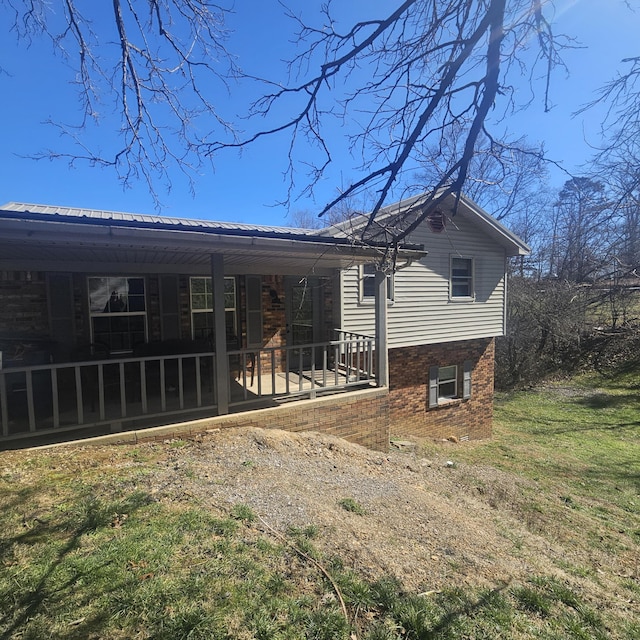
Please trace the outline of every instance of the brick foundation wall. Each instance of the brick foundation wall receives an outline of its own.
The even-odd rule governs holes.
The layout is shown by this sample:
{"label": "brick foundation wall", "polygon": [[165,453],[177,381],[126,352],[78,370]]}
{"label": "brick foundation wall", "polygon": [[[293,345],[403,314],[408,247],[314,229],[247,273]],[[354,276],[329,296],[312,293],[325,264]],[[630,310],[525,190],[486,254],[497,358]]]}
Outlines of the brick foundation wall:
{"label": "brick foundation wall", "polygon": [[149,429],[114,434],[93,439],[94,443],[112,442],[123,443],[158,440],[174,437],[194,436],[212,429],[237,428],[249,427],[269,429],[281,429],[292,432],[313,431],[332,435],[374,450],[386,452],[389,447],[389,394],[387,389],[370,389],[323,398],[296,402],[277,407],[198,420]]}
{"label": "brick foundation wall", "polygon": [[[392,435],[418,436],[438,439],[454,437],[458,439],[483,439],[491,436],[493,409],[495,339],[483,339],[440,344],[391,349],[389,355],[390,390],[389,409]],[[474,362],[471,376],[472,394],[468,400],[457,399],[445,402],[437,407],[428,407],[429,367],[434,366],[458,365],[459,377],[465,360]],[[461,378],[457,386],[461,389]]]}

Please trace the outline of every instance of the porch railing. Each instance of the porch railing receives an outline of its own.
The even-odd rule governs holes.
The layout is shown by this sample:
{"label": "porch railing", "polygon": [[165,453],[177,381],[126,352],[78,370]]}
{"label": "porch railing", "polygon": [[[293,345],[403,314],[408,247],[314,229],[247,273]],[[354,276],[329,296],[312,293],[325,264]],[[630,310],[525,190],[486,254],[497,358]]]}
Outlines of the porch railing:
{"label": "porch railing", "polygon": [[[373,360],[374,348],[374,338],[336,329],[336,339],[326,342],[292,346],[236,350],[229,352],[231,378],[230,405],[234,406],[247,401],[270,397],[307,396],[313,398],[320,394],[336,392],[346,389],[375,383]],[[234,389],[234,379],[237,383]]]}
{"label": "porch railing", "polygon": [[[117,431],[126,425],[151,426],[169,422],[178,415],[216,415],[217,408],[215,352],[175,355],[96,360],[0,369],[0,441],[81,428],[110,426]],[[315,397],[324,393],[333,393],[375,383],[373,360],[373,338],[339,331],[333,341],[305,345],[229,351],[229,399],[234,411],[275,404],[287,398]]]}

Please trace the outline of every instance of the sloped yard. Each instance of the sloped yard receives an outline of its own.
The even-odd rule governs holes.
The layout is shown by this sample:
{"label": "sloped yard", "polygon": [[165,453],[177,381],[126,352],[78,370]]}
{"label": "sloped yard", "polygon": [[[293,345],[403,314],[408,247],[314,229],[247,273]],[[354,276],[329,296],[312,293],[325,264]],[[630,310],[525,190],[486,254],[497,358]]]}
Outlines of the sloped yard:
{"label": "sloped yard", "polygon": [[253,429],[207,433],[197,440],[114,447],[67,447],[0,454],[0,638],[632,638],[640,636],[640,433],[637,394],[625,381],[617,387],[564,386],[504,398],[499,403],[495,439],[477,444],[394,442],[390,454],[375,453],[330,437]]}

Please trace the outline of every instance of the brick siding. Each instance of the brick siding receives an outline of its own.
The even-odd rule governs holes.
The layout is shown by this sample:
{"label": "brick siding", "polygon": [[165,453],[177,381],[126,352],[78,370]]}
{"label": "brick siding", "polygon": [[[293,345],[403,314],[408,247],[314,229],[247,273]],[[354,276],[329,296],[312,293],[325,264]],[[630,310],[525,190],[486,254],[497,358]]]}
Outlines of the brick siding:
{"label": "brick siding", "polygon": [[[483,439],[491,436],[493,408],[494,368],[495,341],[491,338],[440,344],[391,349],[389,355],[390,388],[389,409],[393,435],[432,437],[438,439],[454,437],[458,439]],[[429,366],[458,365],[459,379],[459,389],[461,385],[462,366],[465,360],[471,360],[473,364],[471,377],[472,393],[468,400],[457,399],[444,402],[437,407],[428,407]]]}
{"label": "brick siding", "polygon": [[110,442],[125,443],[158,440],[175,437],[191,437],[212,429],[245,428],[281,429],[292,432],[314,431],[335,436],[371,449],[386,452],[389,447],[389,395],[387,389],[371,389],[318,399],[301,401],[277,407],[198,420],[149,429],[119,433],[93,439],[95,443]]}
{"label": "brick siding", "polygon": [[28,336],[34,338],[49,338],[48,312],[45,274],[43,272],[1,271],[0,276],[0,329],[0,335],[9,336]]}

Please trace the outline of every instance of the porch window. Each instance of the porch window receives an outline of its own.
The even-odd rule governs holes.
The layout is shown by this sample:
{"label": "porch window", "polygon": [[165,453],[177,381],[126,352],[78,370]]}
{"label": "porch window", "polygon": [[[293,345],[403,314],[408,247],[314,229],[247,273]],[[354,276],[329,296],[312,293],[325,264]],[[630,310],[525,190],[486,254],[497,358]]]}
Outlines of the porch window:
{"label": "porch window", "polygon": [[[375,280],[376,266],[373,264],[367,264],[359,266],[359,293],[361,302],[373,302],[375,298]],[[390,302],[394,299],[393,290],[394,281],[393,274],[387,274],[387,298]]]}
{"label": "porch window", "polygon": [[246,276],[246,313],[247,335],[247,347],[261,347],[263,338],[262,301],[262,281],[260,276]]}
{"label": "porch window", "polygon": [[135,345],[146,341],[146,315],[145,282],[143,277],[106,276],[104,277],[89,277],[88,281],[92,342],[105,344],[113,354],[132,351]]}
{"label": "porch window", "polygon": [[[194,340],[207,339],[214,335],[212,279],[209,275],[204,277],[190,277],[190,292],[192,323],[192,336]],[[227,341],[231,343],[237,341],[237,308],[236,281],[235,277],[224,277],[224,298],[226,333]]]}
{"label": "porch window", "polygon": [[[459,378],[459,369],[458,365],[436,366],[429,367],[429,407],[435,407],[444,401],[459,399],[467,399],[471,397],[471,375],[473,367],[472,361],[466,360],[463,364],[461,381]],[[461,388],[462,393],[458,392]]]}
{"label": "porch window", "polygon": [[472,299],[474,296],[473,259],[471,258],[452,256],[450,264],[450,299]]}

